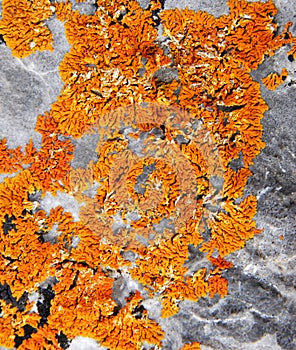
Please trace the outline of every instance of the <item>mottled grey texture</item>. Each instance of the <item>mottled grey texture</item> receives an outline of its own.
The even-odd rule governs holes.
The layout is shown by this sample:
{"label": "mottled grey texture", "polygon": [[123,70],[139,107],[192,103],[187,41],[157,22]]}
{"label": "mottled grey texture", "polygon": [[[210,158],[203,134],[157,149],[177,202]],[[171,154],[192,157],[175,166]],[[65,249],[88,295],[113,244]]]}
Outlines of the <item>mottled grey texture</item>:
{"label": "mottled grey texture", "polygon": [[225,0],[213,0],[215,1],[201,0],[198,1],[194,0],[183,0],[179,1],[175,0],[166,0],[165,3],[164,9],[184,8],[187,7],[191,10],[197,11],[199,10],[208,12],[210,14],[215,15],[213,16],[218,17],[224,14],[228,14],[229,13],[229,9],[227,5]]}
{"label": "mottled grey texture", "polygon": [[73,168],[77,168],[81,167],[85,168],[89,163],[91,160],[96,161],[98,158],[96,150],[96,147],[99,139],[98,135],[89,135],[87,134],[82,136],[79,140],[73,140],[73,142],[75,146],[74,154],[74,158],[71,164]]}

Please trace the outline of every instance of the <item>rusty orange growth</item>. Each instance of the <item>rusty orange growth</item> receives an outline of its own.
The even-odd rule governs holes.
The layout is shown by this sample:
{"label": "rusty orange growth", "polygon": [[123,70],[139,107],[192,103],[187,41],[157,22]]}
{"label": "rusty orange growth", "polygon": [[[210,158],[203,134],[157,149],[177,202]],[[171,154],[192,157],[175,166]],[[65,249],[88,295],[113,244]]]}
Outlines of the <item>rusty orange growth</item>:
{"label": "rusty orange growth", "polygon": [[[29,311],[32,305],[28,304],[26,305],[27,311],[20,312],[17,308],[5,303],[4,301],[0,300],[1,312],[0,325],[1,329],[0,338],[0,343],[10,348],[14,348],[15,344],[14,341],[16,335],[20,336],[24,336],[24,326],[29,325],[34,328],[38,326],[38,323],[40,319],[40,315],[35,312],[31,312]],[[23,347],[20,349],[27,349],[29,348]]]}
{"label": "rusty orange growth", "polygon": [[53,35],[45,24],[45,21],[51,17],[54,11],[49,0],[15,0],[17,1],[4,0],[2,3],[2,19],[0,19],[0,33],[3,37],[8,47],[10,47],[14,56],[21,58],[28,56],[38,50],[42,51],[47,50],[53,51],[52,43],[53,41]]}
{"label": "rusty orange growth", "polygon": [[[121,308],[118,314],[108,319],[104,320],[100,326],[101,336],[103,339],[100,343],[108,348],[113,349],[120,348],[123,350],[134,350],[141,349],[144,342],[160,347],[164,336],[164,333],[160,326],[155,321],[150,319],[147,310],[142,306],[141,308],[142,297],[138,291],[125,300],[127,301],[125,306]],[[108,335],[106,338],[106,330]]]}
{"label": "rusty orange growth", "polygon": [[284,82],[288,75],[288,72],[286,68],[283,68],[281,73],[280,75],[276,73],[270,73],[269,75],[262,79],[263,84],[269,89],[272,90],[274,90]]}
{"label": "rusty orange growth", "polygon": [[21,151],[21,146],[20,146],[13,150],[14,149],[8,149],[7,146],[7,142],[6,138],[5,138],[0,141],[0,171],[1,175],[6,173],[11,174],[18,171],[22,169],[22,163],[24,159],[23,155]]}
{"label": "rusty orange growth", "polygon": [[30,338],[25,339],[22,343],[18,348],[20,350],[36,349],[36,350],[40,348],[41,344],[46,350],[61,350],[63,349],[60,345],[58,341],[58,337],[60,333],[57,329],[53,328],[51,328],[47,325],[38,328],[37,332],[32,334]]}
{"label": "rusty orange growth", "polygon": [[182,348],[181,350],[201,350],[200,344],[199,342],[195,342],[190,344],[185,344]]}
{"label": "rusty orange growth", "polygon": [[44,191],[49,191],[55,194],[57,190],[64,191],[66,184],[60,184],[70,170],[70,163],[73,158],[74,147],[70,140],[60,140],[58,136],[59,132],[56,124],[52,117],[46,112],[45,116],[38,116],[35,130],[42,134],[42,141],[40,149],[37,153],[29,144],[26,149],[27,153],[29,153],[31,158],[31,164],[30,171],[41,186]]}
{"label": "rusty orange growth", "polygon": [[[52,106],[51,114],[58,123],[60,128],[63,133],[79,137],[102,115],[121,106],[144,101],[155,101],[157,88],[153,75],[160,67],[170,64],[171,61],[156,44],[157,31],[153,24],[150,11],[142,9],[136,1],[125,1],[120,4],[115,1],[100,2],[100,7],[93,16],[81,15],[77,11],[73,11],[65,23],[66,36],[72,48],[65,56],[59,67],[60,74],[65,85],[57,101]],[[126,13],[122,20],[117,19],[121,12]],[[63,5],[57,4],[58,8]]]}
{"label": "rusty orange growth", "polygon": [[[204,12],[178,9],[160,12],[160,17],[170,48],[168,54],[157,45],[157,31],[151,11],[161,10],[161,2],[152,0],[148,9],[143,10],[136,1],[102,0],[94,15],[83,15],[73,10],[70,1],[55,3],[53,9],[48,1],[4,1],[0,32],[15,56],[24,57],[37,50],[51,49],[52,36],[43,22],[55,12],[58,19],[65,23],[65,33],[71,47],[58,68],[65,86],[50,111],[37,119],[36,129],[42,136],[42,145],[38,150],[31,141],[24,148],[8,149],[4,138],[0,144],[0,173],[18,174],[0,184],[0,283],[8,285],[15,301],[25,297],[26,293],[36,293],[42,282],[52,277],[54,281],[50,313],[43,326],[40,322],[41,316],[28,301],[22,311],[1,300],[0,344],[12,348],[17,336],[24,336],[24,325],[33,326],[34,332],[20,345],[20,349],[34,348],[59,349],[57,337],[62,332],[69,340],[79,335],[91,337],[110,349],[140,349],[144,341],[160,347],[164,334],[160,326],[150,318],[142,302],[144,297],[137,291],[128,297],[125,305],[117,305],[112,294],[114,275],[124,272],[141,284],[145,295],[157,297],[162,306],[162,317],[170,317],[178,312],[180,302],[217,294],[223,297],[227,294],[228,282],[222,273],[233,265],[224,258],[229,254],[244,247],[246,241],[260,232],[254,220],[257,202],[253,194],[242,199],[252,163],[263,147],[261,118],[268,107],[261,97],[260,86],[249,74],[264,60],[264,55],[271,56],[282,46],[291,45],[290,55],[295,58],[296,40],[289,31],[289,22],[281,34],[276,34],[277,26],[273,20],[277,11],[271,0],[265,3],[229,0],[230,14],[216,18]],[[125,106],[133,104],[130,113],[139,102],[157,102],[168,109],[181,108],[175,124],[181,124],[186,112],[191,114],[192,123],[202,120],[205,135],[210,134],[219,153],[223,168],[220,205],[205,211],[217,158],[207,162],[211,149],[205,142],[203,154],[192,140],[187,140],[174,151],[173,144],[178,137],[186,138],[186,129],[178,130],[167,122],[161,123],[166,132],[159,144],[151,134],[143,143],[154,155],[140,160],[128,149],[128,143],[121,134],[106,133],[107,128],[119,130]],[[97,149],[98,160],[90,162],[85,169],[72,169],[71,164],[75,147],[69,137],[77,138],[89,132],[91,126],[98,127],[100,139]],[[195,187],[194,216],[179,220],[175,234],[165,229],[162,235],[153,235],[153,245],[150,239],[153,227],[163,217],[174,215],[178,204],[181,213],[189,209],[179,196]],[[55,195],[58,191],[73,196],[80,206],[80,222],[76,220],[59,205],[47,214],[33,198],[38,193],[42,197],[49,192]],[[132,230],[127,230],[119,237],[112,231],[113,215],[120,211],[122,222],[127,225],[127,207],[130,198],[141,211],[141,219],[130,224]],[[143,133],[150,133],[155,126],[151,120],[163,109],[157,105],[145,111],[138,111],[142,118],[129,137],[137,141]],[[195,271],[188,271],[189,244],[196,246],[208,259],[211,267],[201,267]],[[156,169],[150,174],[143,196],[135,192],[135,184],[144,167],[155,163]],[[166,82],[158,80],[158,70],[163,67],[176,69],[178,77]],[[273,88],[287,73],[283,71],[281,77],[270,76],[265,82]],[[240,158],[242,166],[234,171],[230,162]],[[134,244],[138,233],[149,244]],[[185,344],[184,349],[200,349],[199,343]],[[94,184],[99,185],[92,197],[86,193]],[[124,257],[127,251],[134,253],[134,263]],[[161,158],[157,152],[166,146],[168,152]],[[116,167],[126,175],[116,178]],[[183,171],[183,177],[178,176],[177,163]],[[50,243],[47,237],[54,233],[56,237]],[[204,232],[210,232],[210,237],[205,241]],[[188,173],[188,163],[193,169]]]}
{"label": "rusty orange growth", "polygon": [[[113,280],[105,276],[103,272],[99,271],[95,272],[91,269],[79,264],[67,263],[62,265],[60,264],[56,266],[56,278],[61,282],[54,286],[54,290],[56,298],[52,303],[52,311],[48,321],[49,325],[60,330],[70,338],[74,338],[77,334],[87,337],[97,338],[100,331],[98,328],[98,320],[112,315],[116,304],[112,297],[112,288]],[[90,323],[93,327],[88,327]]]}

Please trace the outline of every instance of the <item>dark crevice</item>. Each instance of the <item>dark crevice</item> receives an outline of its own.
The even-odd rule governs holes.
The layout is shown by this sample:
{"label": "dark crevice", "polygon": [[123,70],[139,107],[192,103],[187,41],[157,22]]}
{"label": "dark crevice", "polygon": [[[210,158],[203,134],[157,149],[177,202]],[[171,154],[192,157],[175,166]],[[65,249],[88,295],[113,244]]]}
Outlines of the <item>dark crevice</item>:
{"label": "dark crevice", "polygon": [[[165,1],[166,0],[160,0],[161,5],[161,9],[155,10],[150,11],[152,12],[152,19],[154,23],[155,28],[156,27],[160,25],[161,21],[159,15],[160,11],[164,9]],[[148,8],[149,11],[151,8],[151,4]]]}
{"label": "dark crevice", "polygon": [[6,43],[4,38],[2,34],[0,34],[0,46],[2,44],[6,45]]}
{"label": "dark crevice", "polygon": [[230,142],[234,142],[236,137],[236,136],[240,135],[240,133],[237,129],[237,131],[234,131],[236,132],[232,134],[229,139]]}
{"label": "dark crevice", "polygon": [[233,49],[226,49],[220,53],[221,58],[222,57],[229,54],[229,52],[230,54]]}
{"label": "dark crevice", "polygon": [[284,39],[287,40],[290,38],[289,32],[288,34],[287,31],[284,35]]}
{"label": "dark crevice", "polygon": [[76,271],[76,273],[72,283],[69,288],[69,290],[70,290],[76,287],[77,283],[77,280],[79,275],[79,271]]}
{"label": "dark crevice", "polygon": [[47,323],[47,319],[50,314],[51,300],[54,298],[55,294],[51,286],[47,286],[47,288],[39,288],[39,293],[43,300],[41,301],[37,301],[37,306],[38,312],[41,317],[40,321],[38,326],[42,326]]}
{"label": "dark crevice", "polygon": [[143,313],[145,310],[144,306],[142,305],[138,305],[133,309],[132,314],[136,319],[141,319],[143,317]]}
{"label": "dark crevice", "polygon": [[84,267],[86,267],[94,271],[96,268],[90,266],[89,264],[84,261],[77,261],[69,259],[65,259],[60,262],[56,264],[55,265],[56,269],[59,270],[64,267],[62,265],[70,263],[74,265],[78,265]]}
{"label": "dark crevice", "polygon": [[12,296],[11,290],[9,285],[7,284],[0,284],[0,299],[4,300],[7,304],[11,304],[15,307],[17,307],[19,311],[23,311],[25,310],[25,306],[28,299],[28,293],[26,292],[22,295],[20,299],[18,300]]}
{"label": "dark crevice", "polygon": [[33,210],[24,209],[22,212],[22,216],[24,217],[28,214],[31,215],[35,214],[33,212]]}
{"label": "dark crevice", "polygon": [[5,217],[5,221],[2,226],[3,228],[4,235],[8,235],[10,233],[8,232],[12,230],[16,231],[16,225],[12,222],[17,218],[14,215],[10,216],[10,218],[8,214],[5,214],[4,219]]}
{"label": "dark crevice", "polygon": [[112,316],[116,316],[119,312],[122,306],[120,305],[118,305],[114,307],[113,311]]}
{"label": "dark crevice", "polygon": [[163,141],[165,139],[166,135],[166,129],[164,124],[162,124],[161,123],[160,128],[162,132],[162,136],[160,137]]}
{"label": "dark crevice", "polygon": [[90,91],[97,96],[101,97],[102,99],[103,97],[103,95],[99,92],[91,89]]}
{"label": "dark crevice", "polygon": [[41,231],[36,232],[36,233],[38,237],[38,241],[41,243],[45,243],[44,235],[46,232],[41,230]]}
{"label": "dark crevice", "polygon": [[120,14],[117,18],[118,23],[122,24],[121,23],[121,22],[125,14],[126,13],[120,13]]}
{"label": "dark crevice", "polygon": [[[14,259],[8,256],[6,256],[3,254],[1,254],[3,258],[4,259],[8,261],[6,261],[7,265],[5,266],[9,266],[11,264],[17,262],[15,261],[19,261],[19,259]],[[15,269],[18,271],[18,268]]]}
{"label": "dark crevice", "polygon": [[24,336],[20,336],[16,335],[15,338],[15,347],[17,348],[21,345],[23,341],[30,338],[32,334],[37,332],[37,329],[33,327],[30,325],[26,325],[23,327],[24,331]]}
{"label": "dark crevice", "polygon": [[244,108],[247,105],[245,104],[241,105],[235,105],[231,106],[217,105],[217,110],[219,110],[225,112],[230,112]]}
{"label": "dark crevice", "polygon": [[70,346],[67,338],[65,334],[61,331],[60,330],[59,334],[56,335],[56,337],[60,346],[62,347],[60,348],[66,349]]}
{"label": "dark crevice", "polygon": [[294,58],[292,54],[290,55],[288,55],[288,60],[291,62],[295,61],[294,60]]}

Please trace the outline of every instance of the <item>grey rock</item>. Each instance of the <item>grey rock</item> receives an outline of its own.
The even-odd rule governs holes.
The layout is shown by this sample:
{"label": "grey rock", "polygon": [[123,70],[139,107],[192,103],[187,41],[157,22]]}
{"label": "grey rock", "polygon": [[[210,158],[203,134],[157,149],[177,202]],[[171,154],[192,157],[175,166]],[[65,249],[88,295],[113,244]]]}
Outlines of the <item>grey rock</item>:
{"label": "grey rock", "polygon": [[188,9],[196,11],[204,11],[209,13],[216,17],[218,17],[224,14],[228,14],[229,13],[229,9],[226,3],[226,1],[222,0],[216,0],[212,1],[202,0],[198,1],[192,0],[183,0],[179,1],[173,0],[166,0],[164,9],[166,9],[183,8],[188,7]]}

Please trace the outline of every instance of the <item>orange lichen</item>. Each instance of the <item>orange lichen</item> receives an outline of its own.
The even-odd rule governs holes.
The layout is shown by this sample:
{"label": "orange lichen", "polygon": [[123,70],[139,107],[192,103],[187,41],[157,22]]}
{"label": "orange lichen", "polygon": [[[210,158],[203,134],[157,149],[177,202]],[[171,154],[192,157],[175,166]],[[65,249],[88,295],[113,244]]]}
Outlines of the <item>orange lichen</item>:
{"label": "orange lichen", "polygon": [[213,276],[209,277],[208,281],[209,283],[209,294],[212,299],[216,293],[220,295],[223,299],[227,294],[228,290],[228,283],[227,279],[217,275],[218,276]]}
{"label": "orange lichen", "polygon": [[[180,91],[178,98],[180,106],[187,109],[198,118],[203,118],[207,127],[216,135],[217,142],[221,144],[221,156],[225,166],[242,151],[245,167],[249,166],[264,144],[261,140],[262,130],[260,119],[267,108],[260,96],[260,87],[247,73],[261,61],[273,34],[265,29],[267,34],[266,45],[260,40],[262,47],[256,49],[252,46],[252,53],[261,57],[259,62],[257,57],[251,65],[250,52],[238,50],[238,42],[242,44],[250,38],[248,30],[244,27],[252,20],[238,20],[231,11],[231,16],[223,16],[217,19],[200,11],[196,13],[189,10],[180,11],[172,14],[173,10],[169,10],[162,13],[164,32],[172,41],[171,48],[174,57],[177,57],[177,65],[180,81],[179,85]],[[237,4],[242,5],[246,1],[230,2],[233,7]],[[247,33],[245,37],[239,37],[240,28]],[[267,24],[258,20],[258,30]],[[256,6],[249,3],[246,8],[250,10],[248,6]],[[200,105],[204,106],[197,109]]]}
{"label": "orange lichen", "polygon": [[57,335],[58,337],[59,332],[56,330],[51,328],[47,325],[38,328],[37,332],[32,334],[30,338],[24,340],[20,346],[17,348],[21,350],[36,349],[40,349],[40,345],[42,344],[45,350],[62,350],[63,348],[59,345]]}
{"label": "orange lichen", "polygon": [[[121,4],[110,1],[104,10],[103,3],[93,16],[80,15],[78,11],[73,11],[65,24],[66,36],[72,48],[65,56],[59,67],[60,74],[65,85],[57,101],[52,105],[51,114],[58,123],[62,132],[77,137],[82,135],[87,129],[92,124],[102,115],[120,106],[143,101],[155,101],[157,87],[153,76],[154,72],[162,66],[170,63],[170,59],[166,57],[156,43],[157,31],[154,27],[150,11],[142,9],[136,1],[126,1]],[[143,77],[139,72],[143,67],[142,58],[147,60]],[[123,10],[128,12],[119,22],[117,18]]]}
{"label": "orange lichen", "polygon": [[70,18],[72,11],[72,3],[68,0],[67,1],[57,2],[54,3],[55,9],[55,14],[58,19],[62,22],[66,21],[69,17]]}
{"label": "orange lichen", "polygon": [[[30,214],[34,209],[34,203],[28,199],[28,196],[38,189],[27,169],[12,179],[8,178],[0,186],[1,221],[4,225],[0,232],[0,250],[2,254],[0,258],[1,264],[0,283],[4,284],[6,283],[11,286],[11,292],[14,297],[19,298],[26,292],[35,292],[38,282],[46,279],[50,274],[50,267],[54,258],[59,256],[59,252],[49,243],[41,243],[36,233],[40,231],[40,226],[38,222],[38,216]],[[5,229],[5,221],[10,223],[8,227],[10,229]],[[42,269],[35,267],[44,265]]]}
{"label": "orange lichen", "polygon": [[[54,287],[56,297],[52,304],[51,314],[48,319],[49,325],[60,330],[70,338],[74,338],[78,334],[82,336],[96,338],[98,335],[100,324],[99,320],[112,314],[116,305],[111,296],[113,280],[105,276],[103,272],[99,271],[94,272],[93,270],[80,264],[67,263],[56,265],[56,277],[59,281]],[[89,324],[93,325],[90,328]]]}
{"label": "orange lichen", "polygon": [[[265,55],[271,56],[283,45],[292,45],[288,54],[295,58],[296,40],[289,31],[290,22],[279,35],[273,19],[277,12],[271,0],[265,3],[234,0],[228,2],[230,13],[217,18],[204,12],[178,9],[162,11],[161,1],[152,0],[146,10],[135,1],[102,0],[93,16],[73,11],[70,0],[51,4],[47,1],[18,1],[16,5],[4,0],[0,32],[16,57],[24,57],[37,50],[51,49],[51,35],[43,21],[55,13],[57,18],[64,23],[66,36],[71,48],[60,63],[59,70],[64,86],[50,110],[37,118],[35,129],[43,138],[38,150],[31,139],[24,148],[7,149],[6,138],[0,142],[0,173],[17,175],[0,183],[0,268],[0,285],[7,285],[16,303],[28,294],[37,293],[45,281],[51,280],[52,297],[49,315],[41,317],[27,301],[23,311],[1,300],[0,343],[13,348],[17,336],[24,337],[25,325],[30,325],[34,331],[20,344],[19,349],[38,348],[59,349],[58,336],[62,334],[69,339],[79,336],[91,337],[110,349],[140,349],[145,341],[160,348],[164,333],[156,321],[150,319],[143,302],[146,297],[156,297],[162,306],[161,317],[169,317],[177,313],[182,300],[196,301],[203,297],[226,296],[229,284],[223,272],[233,266],[225,257],[244,246],[246,241],[261,232],[254,221],[257,203],[255,195],[244,196],[244,190],[251,173],[250,166],[263,147],[261,118],[268,107],[261,97],[259,84],[252,79],[250,72],[261,64]],[[75,147],[72,138],[98,133],[97,158],[84,168],[71,168]],[[56,196],[58,191],[73,198],[79,204],[79,218],[57,206],[47,212],[42,209],[42,198],[49,192]],[[128,275],[141,285],[141,290],[129,294],[122,306],[115,301],[112,284],[118,274]],[[194,245],[207,258],[209,267],[202,266],[190,271],[189,245]],[[158,45],[155,18],[158,13],[170,49],[168,54]],[[268,87],[275,87],[287,74],[285,68],[280,76],[273,75],[262,80]],[[168,82],[159,78],[160,68],[174,69],[179,75]],[[199,343],[185,344],[184,349],[200,349]],[[232,160],[240,160],[242,166],[236,171],[232,166]],[[141,144],[141,156],[132,148],[133,143]],[[134,262],[128,259],[125,253],[134,254]],[[206,241],[203,233],[210,233]]]}
{"label": "orange lichen", "polygon": [[224,194],[231,198],[236,199],[242,197],[247,181],[249,177],[252,173],[248,168],[242,168],[237,171],[232,170],[231,168],[227,168],[227,169],[224,176],[225,181],[223,187]]}
{"label": "orange lichen", "polygon": [[52,43],[53,39],[52,34],[45,24],[44,21],[48,19],[52,16],[54,8],[52,8],[49,0],[15,0],[17,1],[4,0],[2,3],[2,19],[0,19],[0,34],[3,35],[5,42],[11,48],[13,56],[23,58],[39,50],[53,50]]}
{"label": "orange lichen", "polygon": [[10,149],[8,149],[7,146],[6,138],[0,140],[0,173],[10,173],[10,174],[18,171],[22,169],[22,162],[24,159],[20,146],[15,149],[16,150]]}
{"label": "orange lichen", "polygon": [[34,328],[36,327],[41,317],[37,313],[29,311],[31,305],[27,305],[28,311],[20,312],[17,308],[5,303],[4,301],[0,300],[1,311],[0,324],[1,329],[0,338],[0,343],[10,348],[13,348],[15,344],[14,343],[15,335],[22,336],[24,335],[24,326],[29,325]]}
{"label": "orange lichen", "polygon": [[190,344],[185,344],[182,348],[181,350],[201,350],[200,344],[199,342],[195,342]]}
{"label": "orange lichen", "polygon": [[[114,316],[109,319],[102,322],[101,327],[101,339],[100,343],[108,348],[113,349],[119,348],[123,350],[133,350],[140,349],[144,342],[158,346],[161,346],[161,341],[164,335],[164,333],[159,325],[153,320],[149,319],[147,310],[142,306],[140,309],[142,298],[139,292],[137,292],[127,299],[127,304],[123,307],[121,309],[116,316]],[[141,311],[137,315],[137,310]]]}
{"label": "orange lichen", "polygon": [[50,191],[54,193],[58,190],[63,189],[63,186],[59,183],[65,176],[70,169],[70,162],[73,157],[73,145],[68,141],[59,141],[57,136],[50,137],[44,138],[40,151],[36,155],[35,161],[31,165],[30,169],[33,175],[39,182],[42,187],[45,191]]}
{"label": "orange lichen", "polygon": [[16,175],[14,178],[6,178],[3,183],[0,184],[0,216],[2,223],[6,214],[10,216],[21,217],[24,210],[32,210],[33,206],[32,202],[28,201],[28,195],[34,192],[37,187],[38,189],[38,183],[35,184],[31,174],[28,170],[26,170]]}
{"label": "orange lichen", "polygon": [[130,271],[132,277],[141,282],[151,294],[151,290],[156,294],[162,290],[160,299],[163,305],[162,314],[163,317],[168,317],[174,314],[178,311],[178,302],[185,299],[188,299],[196,301],[207,294],[208,290],[208,284],[205,280],[206,269],[202,269],[194,273],[192,277],[187,277],[184,281],[184,275],[188,269],[183,265],[188,258],[188,241],[181,234],[180,237],[175,237],[172,242],[168,240],[160,243],[157,247],[152,247],[142,252],[142,257],[136,261],[137,266]]}
{"label": "orange lichen", "polygon": [[284,82],[288,75],[288,72],[286,68],[283,68],[281,73],[280,75],[276,73],[270,73],[269,75],[262,79],[263,84],[269,89],[272,90],[274,90]]}
{"label": "orange lichen", "polygon": [[256,197],[252,196],[246,197],[239,205],[229,201],[226,202],[224,208],[227,213],[222,212],[218,213],[214,220],[208,222],[211,230],[211,237],[210,241],[202,244],[201,250],[208,253],[210,256],[216,248],[222,258],[223,257],[241,248],[245,245],[245,241],[251,238],[256,234],[260,233],[262,230],[256,228],[256,222],[252,220],[256,213],[257,203]]}

